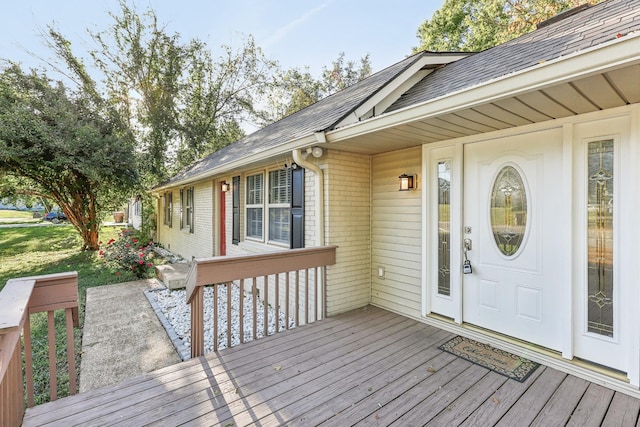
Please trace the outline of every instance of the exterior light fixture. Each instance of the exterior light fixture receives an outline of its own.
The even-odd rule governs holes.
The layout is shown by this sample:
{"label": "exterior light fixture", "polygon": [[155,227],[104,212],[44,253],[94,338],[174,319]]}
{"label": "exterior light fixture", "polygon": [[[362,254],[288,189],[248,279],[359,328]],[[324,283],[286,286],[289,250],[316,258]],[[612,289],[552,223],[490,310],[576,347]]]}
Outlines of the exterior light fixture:
{"label": "exterior light fixture", "polygon": [[414,189],[414,176],[405,174],[403,172],[403,174],[399,176],[399,191],[406,191]]}
{"label": "exterior light fixture", "polygon": [[221,187],[221,191],[223,192],[227,192],[231,190],[231,185],[225,182],[222,182]]}

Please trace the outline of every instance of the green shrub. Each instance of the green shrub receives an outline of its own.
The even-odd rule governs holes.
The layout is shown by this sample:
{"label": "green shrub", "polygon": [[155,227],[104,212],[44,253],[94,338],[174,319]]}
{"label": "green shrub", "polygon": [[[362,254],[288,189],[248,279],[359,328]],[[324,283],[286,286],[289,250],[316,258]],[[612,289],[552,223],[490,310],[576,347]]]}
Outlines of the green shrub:
{"label": "green shrub", "polygon": [[136,235],[135,229],[125,229],[119,234],[117,239],[112,238],[104,245],[100,241],[101,249],[98,254],[103,258],[104,263],[107,267],[117,269],[116,275],[121,276],[123,270],[132,272],[138,279],[150,277],[153,272],[153,250],[154,244],[152,240],[147,243],[141,243],[141,241]]}

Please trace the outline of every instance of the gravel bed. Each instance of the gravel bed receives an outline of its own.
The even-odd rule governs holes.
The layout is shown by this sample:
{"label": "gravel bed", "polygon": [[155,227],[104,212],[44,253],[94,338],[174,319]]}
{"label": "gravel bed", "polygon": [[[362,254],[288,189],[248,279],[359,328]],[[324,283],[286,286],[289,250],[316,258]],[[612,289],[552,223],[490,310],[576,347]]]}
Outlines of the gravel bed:
{"label": "gravel bed", "polygon": [[[190,307],[186,302],[186,290],[182,289],[178,290],[160,289],[148,293],[160,312],[165,318],[181,342],[188,354],[190,350]],[[204,334],[205,346],[205,353],[213,352],[214,335],[213,328],[213,287],[205,287],[204,294],[204,308],[205,330]],[[227,348],[227,287],[221,285],[218,290],[218,349]],[[231,317],[232,347],[240,343],[240,325],[239,316],[240,290],[238,285],[232,284],[232,306]],[[244,342],[253,341],[253,294],[244,292]],[[257,338],[264,337],[264,315],[265,305],[259,298],[256,302],[257,322]],[[276,333],[276,312],[271,306],[267,306],[268,314],[268,335]],[[279,313],[280,330],[285,329],[288,321],[290,328],[295,326],[295,322],[291,319],[287,320],[283,313]],[[169,336],[173,335],[169,330]],[[162,323],[167,327],[166,322]]]}

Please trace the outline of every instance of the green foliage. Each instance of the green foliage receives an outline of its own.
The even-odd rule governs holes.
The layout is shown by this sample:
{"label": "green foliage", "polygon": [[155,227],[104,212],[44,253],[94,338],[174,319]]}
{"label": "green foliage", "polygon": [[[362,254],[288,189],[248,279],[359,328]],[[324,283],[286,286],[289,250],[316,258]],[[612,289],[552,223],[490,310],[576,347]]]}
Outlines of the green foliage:
{"label": "green foliage", "polygon": [[73,93],[60,82],[53,82],[44,74],[34,71],[26,73],[17,65],[11,64],[0,73],[0,168],[3,172],[0,182],[18,183],[20,192],[50,200],[59,206],[83,238],[83,248],[91,250],[97,249],[99,212],[117,197],[136,185],[138,176],[133,159],[133,147],[130,136],[107,106],[83,89]]}
{"label": "green foliage", "polygon": [[345,61],[345,55],[342,51],[336,60],[332,62],[331,68],[323,67],[321,85],[322,85],[323,97],[328,96],[356,83],[371,75],[372,69],[369,54],[361,57],[359,67],[355,61]]}
{"label": "green foliage", "polygon": [[274,78],[274,82],[267,96],[268,110],[261,112],[262,125],[266,125],[302,109],[371,75],[372,70],[369,55],[365,55],[360,60],[359,66],[355,61],[345,61],[345,56],[342,51],[330,67],[323,67],[321,79],[314,78],[307,67],[302,71],[296,68],[278,72]]}
{"label": "green foliage", "polygon": [[[114,270],[105,267],[100,257],[94,252],[78,250],[81,239],[72,226],[57,226],[53,227],[30,227],[0,228],[0,292],[10,278],[14,278],[73,271],[77,271],[80,301],[80,324],[83,324],[85,293],[86,288],[134,280],[135,276],[130,271],[117,276]],[[31,330],[34,343],[34,375],[36,404],[44,403],[49,400],[49,378],[46,312],[31,316]],[[57,369],[58,397],[63,397],[69,394],[68,369],[66,362],[66,338],[64,312],[59,309],[55,315],[56,350],[58,361]],[[76,369],[79,376],[81,357],[81,343],[82,331],[78,328],[74,332],[74,343],[76,354]],[[116,236],[118,230],[111,228],[104,228],[99,231],[105,240]]]}
{"label": "green foliage", "polygon": [[537,24],[563,11],[581,4],[582,0],[445,0],[441,8],[436,11],[431,18],[424,21],[418,29],[417,36],[420,41],[420,47],[414,48],[414,52],[425,50],[438,52],[449,51],[464,51],[471,52],[484,50],[534,30]]}
{"label": "green foliage", "polygon": [[147,242],[139,238],[133,229],[121,231],[117,238],[113,238],[102,244],[99,254],[102,258],[105,266],[113,269],[117,269],[116,275],[121,277],[122,271],[129,271],[139,279],[153,276],[154,270],[152,260],[154,243],[151,241]]}
{"label": "green foliage", "polygon": [[242,137],[240,121],[253,116],[256,99],[270,83],[270,75],[276,64],[266,58],[250,37],[238,51],[222,45],[223,55],[214,60],[206,43],[196,38],[184,43],[178,33],[169,34],[159,23],[155,11],[149,7],[142,15],[122,0],[119,13],[110,13],[114,23],[106,30],[90,33],[99,48],[91,53],[94,63],[102,72],[109,97],[123,117],[128,121],[136,136],[139,159],[139,169],[147,186],[151,186],[163,181],[178,170]]}

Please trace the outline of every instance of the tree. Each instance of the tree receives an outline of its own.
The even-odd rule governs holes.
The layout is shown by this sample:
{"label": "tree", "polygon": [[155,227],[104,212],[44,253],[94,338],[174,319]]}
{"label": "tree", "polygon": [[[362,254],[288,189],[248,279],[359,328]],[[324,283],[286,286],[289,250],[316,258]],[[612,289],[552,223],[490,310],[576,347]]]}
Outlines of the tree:
{"label": "tree", "polygon": [[583,0],[445,0],[444,5],[433,14],[432,18],[424,21],[418,29],[417,36],[420,41],[420,47],[414,48],[414,52],[425,50],[434,51],[481,51],[492,47],[533,30],[537,24],[563,11],[581,4]]}
{"label": "tree", "polygon": [[148,185],[154,185],[164,180],[179,169],[243,136],[240,121],[255,116],[254,103],[270,83],[275,63],[266,59],[251,37],[237,50],[222,45],[223,54],[215,61],[207,44],[197,39],[183,42],[178,33],[170,34],[159,22],[155,11],[149,7],[142,15],[122,0],[119,14],[111,13],[114,22],[108,30],[90,34],[99,47],[92,52],[93,61],[103,73],[108,94],[123,116],[127,117],[137,139],[141,171]]}
{"label": "tree", "polygon": [[133,152],[133,141],[131,135],[110,106],[82,89],[72,92],[60,82],[54,82],[44,74],[34,71],[26,73],[17,65],[11,64],[0,73],[0,169],[3,175],[2,180],[11,179],[22,187],[17,191],[51,200],[59,206],[83,238],[83,250],[98,250],[100,216],[101,208],[110,207],[108,201],[122,200],[122,196],[139,182]]}
{"label": "tree", "polygon": [[309,67],[305,67],[304,72],[297,68],[280,71],[276,74],[273,85],[267,96],[268,109],[262,113],[263,124],[269,124],[297,111],[347,87],[371,75],[372,70],[369,54],[362,57],[358,66],[355,61],[345,61],[345,55],[342,51],[330,67],[323,67],[320,79],[314,78],[310,72]]}
{"label": "tree", "polygon": [[371,75],[372,70],[369,53],[361,58],[359,68],[354,61],[347,61],[345,64],[345,55],[342,51],[336,60],[332,62],[331,68],[323,67],[322,76],[322,81],[323,97],[330,95],[356,83]]}

